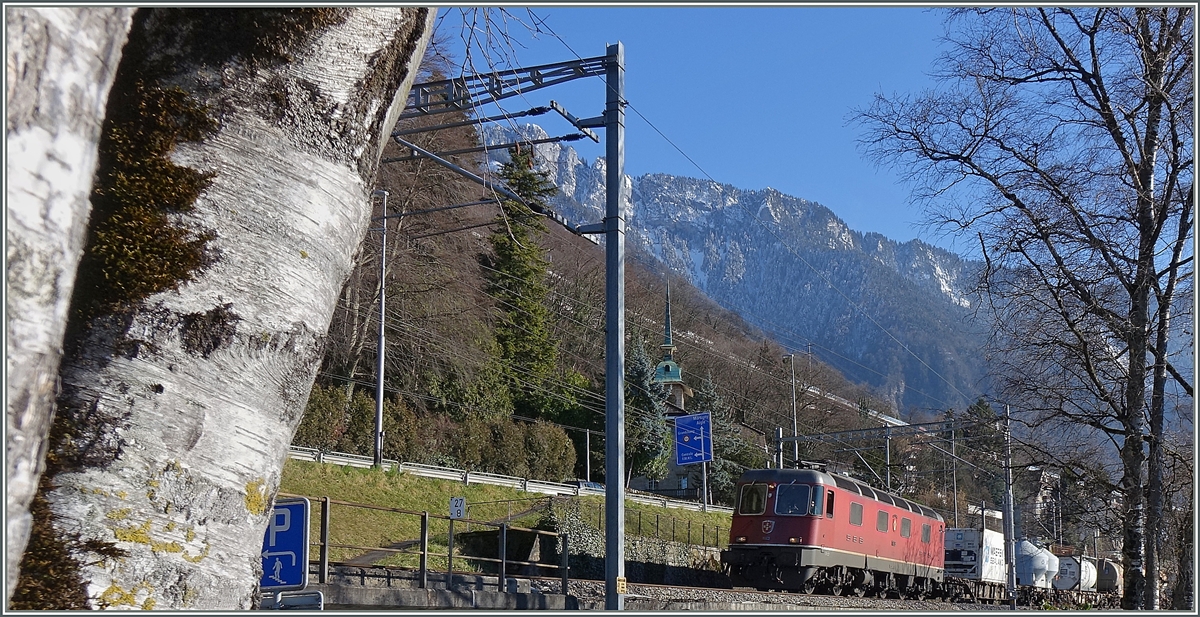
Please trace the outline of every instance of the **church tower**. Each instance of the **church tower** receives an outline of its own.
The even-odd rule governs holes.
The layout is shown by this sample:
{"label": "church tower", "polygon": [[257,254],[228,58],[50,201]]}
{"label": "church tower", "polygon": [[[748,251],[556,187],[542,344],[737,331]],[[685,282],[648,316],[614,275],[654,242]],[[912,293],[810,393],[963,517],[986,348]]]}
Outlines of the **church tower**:
{"label": "church tower", "polygon": [[683,382],[681,368],[674,359],[675,348],[672,337],[670,295],[669,284],[668,280],[666,291],[666,304],[664,322],[664,341],[660,348],[663,353],[663,359],[656,367],[653,381],[664,385],[670,393],[668,401],[668,415],[685,415],[685,397],[693,396],[693,391]]}

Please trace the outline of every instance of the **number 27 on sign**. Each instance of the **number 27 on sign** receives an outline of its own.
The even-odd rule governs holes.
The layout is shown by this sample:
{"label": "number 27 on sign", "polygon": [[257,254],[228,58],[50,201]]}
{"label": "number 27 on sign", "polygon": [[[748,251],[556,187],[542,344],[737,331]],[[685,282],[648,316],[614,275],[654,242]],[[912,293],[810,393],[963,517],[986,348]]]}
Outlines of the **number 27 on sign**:
{"label": "number 27 on sign", "polygon": [[466,505],[465,501],[465,497],[451,497],[449,501],[449,519],[465,519],[465,509]]}

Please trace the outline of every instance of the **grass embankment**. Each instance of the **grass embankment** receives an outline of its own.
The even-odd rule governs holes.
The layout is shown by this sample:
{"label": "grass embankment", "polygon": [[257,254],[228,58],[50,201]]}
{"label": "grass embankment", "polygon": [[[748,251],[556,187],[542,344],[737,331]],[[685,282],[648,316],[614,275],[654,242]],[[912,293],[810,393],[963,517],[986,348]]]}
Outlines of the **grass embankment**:
{"label": "grass embankment", "polygon": [[[549,519],[550,496],[503,487],[426,478],[405,474],[302,461],[287,460],[279,491],[312,499],[311,542],[316,546],[320,540],[321,498],[418,513],[402,513],[333,503],[330,512],[330,543],[358,548],[330,548],[330,562],[417,567],[421,518],[419,512],[429,512],[430,569],[445,569],[449,526],[447,518],[450,497],[465,497],[468,521],[455,521],[455,536],[462,532],[495,529],[480,523],[507,521],[510,527],[553,529]],[[626,536],[655,537],[711,546],[724,546],[728,539],[729,515],[650,506],[626,501]],[[597,530],[603,530],[604,497],[597,496],[565,498],[578,505],[582,520]],[[455,546],[455,570],[471,569],[467,562],[458,560],[459,546]],[[371,548],[399,548],[413,553],[371,552]]]}

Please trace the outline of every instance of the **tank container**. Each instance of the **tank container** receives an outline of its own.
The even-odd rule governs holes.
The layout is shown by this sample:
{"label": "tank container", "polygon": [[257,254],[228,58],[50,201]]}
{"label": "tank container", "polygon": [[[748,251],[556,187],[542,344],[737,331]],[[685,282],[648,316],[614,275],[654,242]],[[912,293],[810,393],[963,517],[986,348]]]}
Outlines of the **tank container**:
{"label": "tank container", "polygon": [[1096,591],[1097,573],[1096,567],[1092,558],[1076,556],[1061,556],[1059,566],[1058,575],[1054,580],[1053,585],[1055,589],[1065,590]]}
{"label": "tank container", "polygon": [[1051,588],[1053,580],[1059,569],[1059,559],[1049,551],[1027,540],[1023,540],[1017,544],[1016,557],[1016,576],[1018,585],[1028,585],[1045,589]]}
{"label": "tank container", "polygon": [[1099,571],[1097,583],[1097,591],[1104,592],[1121,592],[1123,587],[1123,570],[1119,563],[1105,559],[1101,559],[1098,567]]}

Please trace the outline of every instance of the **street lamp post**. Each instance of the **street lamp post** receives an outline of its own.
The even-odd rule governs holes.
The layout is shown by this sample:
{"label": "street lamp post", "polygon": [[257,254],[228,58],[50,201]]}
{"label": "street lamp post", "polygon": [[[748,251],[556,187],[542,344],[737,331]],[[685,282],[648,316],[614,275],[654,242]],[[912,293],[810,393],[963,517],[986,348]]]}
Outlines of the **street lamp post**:
{"label": "street lamp post", "polygon": [[388,191],[380,189],[373,191],[372,196],[379,196],[383,198],[381,224],[382,229],[379,280],[379,322],[377,357],[377,381],[375,418],[374,453],[373,466],[382,469],[383,463],[382,453],[383,445],[383,407],[384,385],[385,347],[385,335],[386,243],[387,207]]}
{"label": "street lamp post", "polygon": [[[798,437],[798,423],[796,393],[796,386],[794,366],[794,354],[787,354],[782,357],[789,361],[789,365],[791,370],[791,385],[792,403],[793,437]],[[793,441],[793,451],[794,465],[798,466],[799,460],[799,440]]]}

